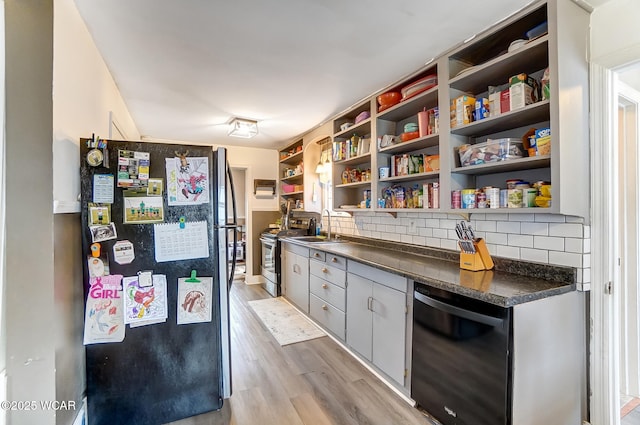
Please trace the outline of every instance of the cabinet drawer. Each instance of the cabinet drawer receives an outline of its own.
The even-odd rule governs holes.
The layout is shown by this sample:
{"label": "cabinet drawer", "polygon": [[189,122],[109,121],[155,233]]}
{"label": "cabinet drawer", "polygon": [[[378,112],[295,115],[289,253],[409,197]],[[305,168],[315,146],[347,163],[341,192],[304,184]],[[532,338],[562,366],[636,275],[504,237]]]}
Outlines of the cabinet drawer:
{"label": "cabinet drawer", "polygon": [[407,291],[407,278],[373,267],[349,260],[348,263],[348,270],[350,274],[355,274],[375,282],[406,293]]}
{"label": "cabinet drawer", "polygon": [[298,245],[290,243],[283,243],[282,247],[284,251],[290,251],[302,256],[307,257],[309,256],[309,248],[308,248]]}
{"label": "cabinet drawer", "polygon": [[315,249],[310,249],[309,252],[309,257],[320,261],[324,262],[326,257],[326,253],[323,251],[322,251]]}
{"label": "cabinet drawer", "polygon": [[310,262],[310,274],[317,276],[327,281],[339,286],[343,288],[345,287],[346,271],[327,264],[327,263],[311,259]]}
{"label": "cabinet drawer", "polygon": [[345,289],[324,280],[311,274],[310,281],[310,292],[323,300],[331,304],[341,311],[345,311]]}
{"label": "cabinet drawer", "polygon": [[343,257],[329,253],[326,253],[326,264],[337,268],[342,270],[346,270],[346,259]]}
{"label": "cabinet drawer", "polygon": [[310,316],[321,324],[338,338],[344,341],[345,337],[345,313],[339,310],[334,306],[324,301],[312,294],[310,296]]}

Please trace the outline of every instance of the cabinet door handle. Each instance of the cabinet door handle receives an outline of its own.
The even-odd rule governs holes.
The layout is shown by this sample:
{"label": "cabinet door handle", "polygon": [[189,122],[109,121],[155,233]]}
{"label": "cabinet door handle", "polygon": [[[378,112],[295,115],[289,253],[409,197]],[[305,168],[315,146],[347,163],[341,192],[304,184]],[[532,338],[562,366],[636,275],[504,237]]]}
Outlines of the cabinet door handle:
{"label": "cabinet door handle", "polygon": [[320,254],[318,253],[314,253],[314,257],[319,258],[320,256]]}
{"label": "cabinet door handle", "polygon": [[367,302],[367,306],[368,310],[373,311],[373,297],[368,297]]}
{"label": "cabinet door handle", "polygon": [[324,283],[320,286],[324,289],[327,289],[328,287],[329,286],[325,283]]}
{"label": "cabinet door handle", "polygon": [[300,274],[301,270],[300,266],[298,264],[294,264],[293,267],[294,274],[295,273]]}
{"label": "cabinet door handle", "polygon": [[327,268],[322,268],[321,270],[323,273],[327,273],[328,271],[328,269]]}
{"label": "cabinet door handle", "polygon": [[333,257],[331,261],[334,263],[338,262],[338,259],[335,257]]}
{"label": "cabinet door handle", "polygon": [[326,304],[323,304],[321,308],[326,311],[327,309],[328,311],[328,308]]}

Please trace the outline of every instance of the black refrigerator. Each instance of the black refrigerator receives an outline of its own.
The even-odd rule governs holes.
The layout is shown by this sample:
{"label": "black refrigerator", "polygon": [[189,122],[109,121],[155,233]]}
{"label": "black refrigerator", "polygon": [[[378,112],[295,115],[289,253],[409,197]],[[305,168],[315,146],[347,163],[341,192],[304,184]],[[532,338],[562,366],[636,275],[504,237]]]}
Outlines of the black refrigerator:
{"label": "black refrigerator", "polygon": [[[224,399],[231,396],[231,380],[228,291],[231,285],[236,249],[229,256],[228,250],[235,245],[235,202],[232,183],[225,148],[157,143],[100,140],[93,138],[80,140],[81,162],[81,207],[85,312],[86,384],[88,422],[92,425],[135,424],[161,424],[220,409]],[[126,324],[126,320],[138,320],[146,314],[164,314],[166,318]],[[202,284],[203,291],[188,290]],[[121,322],[117,306],[125,319]]]}

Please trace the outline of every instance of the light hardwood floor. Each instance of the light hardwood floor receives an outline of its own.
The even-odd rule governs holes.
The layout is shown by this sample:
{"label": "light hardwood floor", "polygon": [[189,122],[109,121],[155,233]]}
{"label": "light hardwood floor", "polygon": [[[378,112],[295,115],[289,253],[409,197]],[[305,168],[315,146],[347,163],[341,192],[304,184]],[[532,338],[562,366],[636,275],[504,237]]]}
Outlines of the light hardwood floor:
{"label": "light hardwood floor", "polygon": [[348,425],[431,425],[430,421],[416,409],[410,406],[329,338],[325,337],[281,347],[249,307],[247,300],[267,298],[268,294],[259,285],[246,285],[241,281],[235,281],[231,291],[231,337],[233,393],[230,399],[225,401],[223,409],[172,423],[172,425]]}

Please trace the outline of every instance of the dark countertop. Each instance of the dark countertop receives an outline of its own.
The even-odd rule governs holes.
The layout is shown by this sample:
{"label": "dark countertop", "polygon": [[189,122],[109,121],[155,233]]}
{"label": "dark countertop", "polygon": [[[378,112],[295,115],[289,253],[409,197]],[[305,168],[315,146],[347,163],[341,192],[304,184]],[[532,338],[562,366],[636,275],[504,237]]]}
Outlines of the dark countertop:
{"label": "dark countertop", "polygon": [[[392,243],[361,241],[310,243],[297,240],[293,238],[282,238],[283,242],[292,243],[342,256],[389,272],[407,277],[415,281],[504,307],[508,307],[573,291],[576,289],[574,269],[563,267],[519,261],[494,259],[496,266],[496,270],[474,272],[460,269],[458,261],[452,261],[458,254],[452,251],[431,249],[422,250],[434,255],[416,254],[405,249],[401,250]],[[511,271],[504,271],[499,268],[504,268]],[[513,269],[522,273],[513,273]]]}

